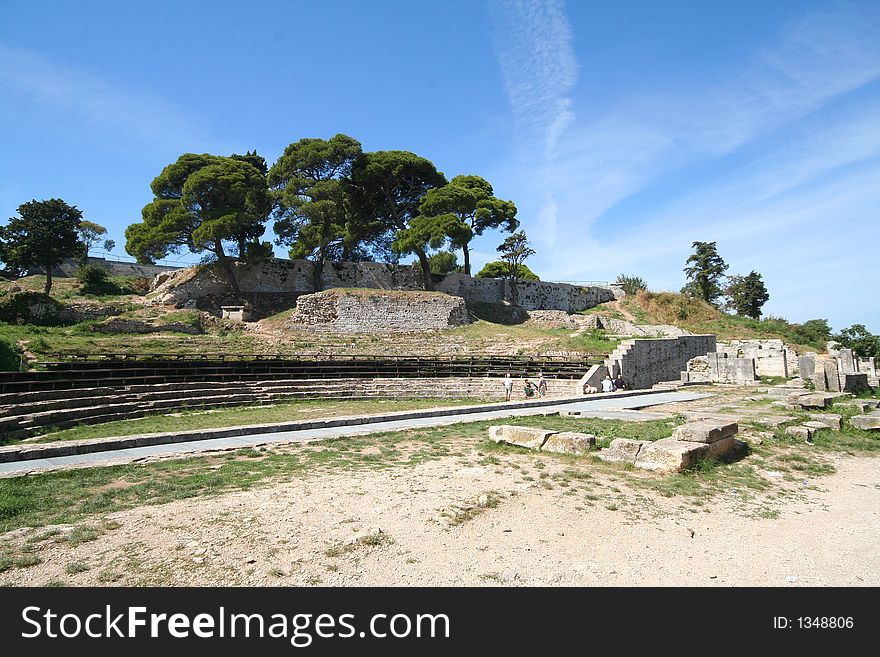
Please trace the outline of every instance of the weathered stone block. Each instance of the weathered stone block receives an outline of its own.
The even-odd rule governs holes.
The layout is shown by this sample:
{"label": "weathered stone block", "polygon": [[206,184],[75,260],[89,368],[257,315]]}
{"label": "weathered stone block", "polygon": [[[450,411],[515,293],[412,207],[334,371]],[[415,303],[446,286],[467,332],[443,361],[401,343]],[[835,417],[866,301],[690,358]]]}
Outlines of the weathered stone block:
{"label": "weathered stone block", "polygon": [[813,352],[808,352],[798,357],[799,376],[806,381],[812,380],[815,373],[816,365],[816,354]]}
{"label": "weathered stone block", "polygon": [[868,378],[867,373],[847,373],[841,375],[841,387],[843,391],[856,393],[869,389]]}
{"label": "weathered stone block", "polygon": [[645,441],[619,438],[612,441],[609,447],[600,451],[598,457],[603,460],[609,462],[623,462],[634,463],[643,448],[650,445],[652,441]]}
{"label": "weathered stone block", "polygon": [[557,432],[543,430],[545,429],[507,425],[491,426],[489,430],[489,437],[497,443],[504,443],[531,449],[540,449],[551,435]]}
{"label": "weathered stone block", "polygon": [[853,416],[850,420],[851,424],[856,428],[869,431],[880,431],[880,413],[870,413],[872,414],[865,415]]}
{"label": "weathered stone block", "polygon": [[797,405],[803,408],[829,408],[831,405],[835,396],[821,393],[813,393],[799,396],[796,401]]}
{"label": "weathered stone block", "polygon": [[596,438],[594,435],[574,432],[559,432],[549,436],[541,448],[541,451],[568,454],[582,455],[588,453],[590,449],[596,442]]}
{"label": "weathered stone block", "polygon": [[815,429],[804,425],[799,425],[797,426],[790,426],[785,429],[785,434],[800,439],[807,440],[811,440],[814,433],[815,433]]}
{"label": "weathered stone block", "polygon": [[641,449],[635,461],[636,467],[663,473],[672,473],[690,468],[700,459],[705,457],[709,451],[709,445],[702,443],[678,440],[667,438],[650,444]]}
{"label": "weathered stone block", "polygon": [[837,363],[835,360],[828,360],[823,363],[828,392],[839,392],[841,389],[839,371]]}
{"label": "weathered stone block", "polygon": [[834,430],[840,430],[842,427],[842,416],[837,414],[810,414],[809,416],[812,422],[816,422],[821,424],[826,428]]}
{"label": "weathered stone block", "polygon": [[676,428],[673,433],[672,438],[676,440],[703,443],[712,443],[734,435],[738,432],[738,426],[736,422],[717,422],[702,420],[704,421],[689,422]]}
{"label": "weathered stone block", "polygon": [[745,443],[737,438],[730,436],[709,444],[709,449],[706,456],[708,458],[714,458],[724,460],[734,457],[739,451],[745,448]]}

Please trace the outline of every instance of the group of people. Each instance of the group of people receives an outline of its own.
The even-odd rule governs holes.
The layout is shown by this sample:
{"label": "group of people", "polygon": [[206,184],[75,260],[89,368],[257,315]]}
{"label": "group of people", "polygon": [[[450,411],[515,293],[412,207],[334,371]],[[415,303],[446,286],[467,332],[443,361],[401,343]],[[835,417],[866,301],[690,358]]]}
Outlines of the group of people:
{"label": "group of people", "polygon": [[[583,390],[584,394],[603,392],[604,393],[626,389],[625,382],[619,372],[613,380],[610,375],[605,377],[598,388],[584,383]],[[547,384],[542,372],[539,372],[534,383],[526,377],[523,381],[523,391],[525,398],[537,397],[545,397],[547,390]],[[506,401],[510,401],[513,393],[514,381],[508,371],[503,381]]]}
{"label": "group of people", "polygon": [[[526,398],[535,397],[533,396],[545,397],[547,389],[547,384],[542,372],[538,372],[536,382],[532,382],[529,378],[524,379],[523,386],[523,391]],[[512,396],[514,383],[509,371],[505,377],[503,383],[505,393],[506,401],[510,401]]]}
{"label": "group of people", "polygon": [[599,388],[591,386],[587,383],[584,384],[583,389],[584,394],[603,392],[603,393],[616,391],[625,389],[625,384],[621,374],[619,372],[613,380],[608,374],[602,381]]}

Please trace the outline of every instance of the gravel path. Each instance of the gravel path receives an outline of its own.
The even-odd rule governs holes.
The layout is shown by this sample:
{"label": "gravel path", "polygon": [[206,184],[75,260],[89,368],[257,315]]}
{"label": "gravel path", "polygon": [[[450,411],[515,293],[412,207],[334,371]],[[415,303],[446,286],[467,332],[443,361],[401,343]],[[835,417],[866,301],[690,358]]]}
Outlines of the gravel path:
{"label": "gravel path", "polygon": [[[332,586],[505,585],[620,586],[643,585],[719,586],[880,586],[880,461],[871,457],[833,456],[836,473],[806,482],[772,479],[771,490],[745,502],[738,492],[724,489],[701,506],[686,496],[667,497],[626,483],[620,470],[587,467],[589,478],[570,478],[571,462],[512,451],[488,462],[470,446],[464,445],[453,455],[414,466],[347,472],[315,472],[293,482],[213,497],[142,507],[107,517],[121,526],[79,546],[48,540],[36,544],[42,564],[0,572],[0,583],[8,585],[42,585],[55,580],[71,585],[328,585]],[[18,530],[0,539],[7,545],[23,544],[33,532]],[[70,564],[85,565],[89,570],[72,574]],[[291,449],[321,449],[317,445]]]}

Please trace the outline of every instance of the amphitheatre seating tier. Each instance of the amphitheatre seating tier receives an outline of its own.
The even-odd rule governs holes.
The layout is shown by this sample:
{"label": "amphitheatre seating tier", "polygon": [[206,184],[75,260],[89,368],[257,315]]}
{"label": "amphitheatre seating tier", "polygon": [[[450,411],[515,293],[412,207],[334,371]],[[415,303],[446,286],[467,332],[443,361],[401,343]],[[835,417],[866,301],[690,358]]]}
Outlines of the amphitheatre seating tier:
{"label": "amphitheatre seating tier", "polygon": [[267,358],[244,360],[102,358],[98,360],[43,363],[45,370],[26,372],[0,372],[0,394],[5,393],[104,387],[121,387],[142,384],[155,384],[183,382],[242,382],[300,378],[377,377],[413,377],[418,378],[503,376],[508,370],[515,376],[534,376],[539,369],[548,377],[577,379],[593,364],[602,360],[598,355],[572,359],[515,357],[501,358],[470,357],[466,358],[390,358],[354,356],[339,357],[319,356],[293,359]]}
{"label": "amphitheatre seating tier", "polygon": [[[303,399],[340,400],[350,399],[463,398],[498,400],[503,398],[502,379],[497,377],[447,377],[429,379],[404,377],[370,377],[268,380],[245,382],[202,382],[196,381],[115,387],[110,386],[4,393],[0,394],[0,433],[8,439],[24,439],[40,433],[49,427],[63,429],[79,424],[97,424],[184,409],[218,409],[249,405],[263,405]],[[570,380],[548,377],[548,397],[569,395],[572,387]]]}

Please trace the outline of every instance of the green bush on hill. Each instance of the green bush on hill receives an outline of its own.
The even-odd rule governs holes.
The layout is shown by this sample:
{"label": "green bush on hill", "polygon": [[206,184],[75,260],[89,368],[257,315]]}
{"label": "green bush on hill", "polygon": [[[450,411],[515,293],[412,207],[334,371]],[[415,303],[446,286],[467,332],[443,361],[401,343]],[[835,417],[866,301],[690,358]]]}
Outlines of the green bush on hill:
{"label": "green bush on hill", "polygon": [[64,308],[62,304],[45,293],[30,291],[24,291],[16,294],[0,302],[0,321],[12,324],[30,324],[42,326],[56,326],[62,323],[61,314]]}
{"label": "green bush on hill", "polygon": [[0,371],[16,371],[21,369],[21,352],[17,344],[13,341],[0,336]]}

